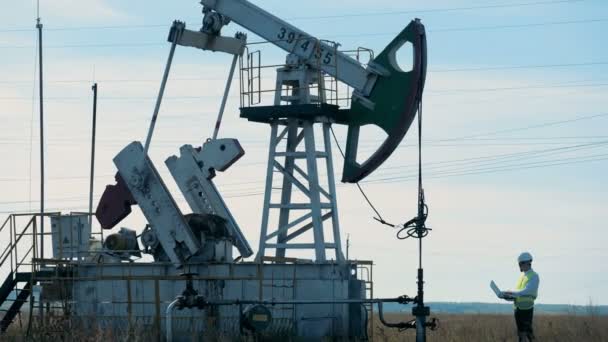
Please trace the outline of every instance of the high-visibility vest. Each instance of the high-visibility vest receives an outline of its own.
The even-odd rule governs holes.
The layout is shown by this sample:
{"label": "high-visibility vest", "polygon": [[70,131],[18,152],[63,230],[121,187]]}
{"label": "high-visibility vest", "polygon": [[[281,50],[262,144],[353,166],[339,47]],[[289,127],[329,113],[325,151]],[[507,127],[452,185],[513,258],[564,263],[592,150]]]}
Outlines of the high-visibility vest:
{"label": "high-visibility vest", "polygon": [[[531,309],[534,305],[534,301],[537,296],[537,292],[535,292],[530,295],[516,297],[514,301],[514,307],[523,310]],[[518,281],[516,289],[519,291],[523,290],[527,284],[533,277],[538,276],[532,269],[522,274]]]}

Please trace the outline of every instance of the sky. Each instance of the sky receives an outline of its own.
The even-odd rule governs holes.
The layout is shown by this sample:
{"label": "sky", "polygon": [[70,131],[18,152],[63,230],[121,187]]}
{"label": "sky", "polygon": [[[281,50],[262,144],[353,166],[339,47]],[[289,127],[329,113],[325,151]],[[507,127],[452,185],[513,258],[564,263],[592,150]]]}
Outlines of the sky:
{"label": "sky", "polygon": [[[423,136],[424,186],[429,212],[427,225],[433,229],[423,243],[427,301],[469,301],[498,302],[488,285],[493,278],[502,288],[514,288],[518,275],[516,256],[525,249],[535,255],[534,267],[541,277],[539,303],[608,304],[608,249],[607,173],[608,169],[608,51],[603,33],[608,30],[608,3],[600,0],[548,0],[318,1],[295,2],[274,0],[253,2],[316,37],[336,41],[346,50],[364,46],[378,53],[414,18],[420,18],[428,31],[428,71],[423,103]],[[173,19],[185,21],[190,29],[200,28],[201,8],[197,1],[41,0],[40,13],[44,27],[44,56],[46,208],[58,211],[87,210],[90,155],[92,83],[99,85],[95,191],[95,203],[107,184],[113,184],[113,156],[132,140],[144,141],[169,49],[166,37]],[[39,206],[39,173],[35,1],[0,1],[0,87],[0,220],[12,212],[36,211]],[[178,47],[150,149],[150,156],[184,212],[188,208],[163,162],[184,144],[198,145],[211,136],[231,60],[231,56]],[[374,261],[374,294],[381,297],[416,294],[417,242],[395,238],[396,231],[375,222],[373,212],[353,184],[337,184],[342,243],[348,237],[350,258]],[[247,154],[214,180],[251,245],[258,246],[269,132],[269,126],[239,119],[239,88],[234,82],[219,136],[239,139]],[[387,222],[405,222],[416,215],[417,130],[413,126],[400,146],[386,163],[360,184]],[[283,63],[286,54],[269,44],[249,45],[250,52],[260,48],[264,65]],[[365,130],[361,150],[370,153],[377,148],[381,137],[376,129]],[[141,230],[146,223],[138,209],[118,226]],[[263,75],[263,86],[272,87],[276,73],[269,67]],[[221,32],[226,35],[245,30],[233,22]],[[334,125],[340,144],[345,145],[345,127]],[[336,174],[342,170],[341,158],[333,145]],[[260,39],[248,32],[249,43]]]}

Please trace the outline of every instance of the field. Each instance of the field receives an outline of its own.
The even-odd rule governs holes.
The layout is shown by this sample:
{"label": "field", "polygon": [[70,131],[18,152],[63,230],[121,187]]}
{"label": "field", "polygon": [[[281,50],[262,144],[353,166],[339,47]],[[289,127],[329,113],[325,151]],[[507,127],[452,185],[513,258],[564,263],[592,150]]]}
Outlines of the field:
{"label": "field", "polygon": [[[454,342],[477,341],[517,341],[515,324],[512,315],[491,315],[487,314],[473,315],[460,314],[462,315],[438,315],[439,327],[436,331],[427,332],[428,341]],[[553,342],[564,341],[583,341],[587,342],[608,341],[608,316],[579,316],[557,315],[537,315],[534,319],[535,334],[538,341],[549,341]],[[375,319],[374,341],[413,341],[415,335],[413,331],[398,332],[393,329],[384,328],[380,322]],[[399,316],[393,314],[387,315],[386,320],[390,322],[398,320]]]}
{"label": "field", "polygon": [[[448,342],[491,341],[516,341],[515,325],[512,317],[508,315],[491,315],[485,314],[473,315],[462,314],[460,315],[437,315],[440,321],[437,331],[428,331],[427,340],[431,342],[435,341]],[[592,342],[599,341],[608,341],[608,316],[541,315],[535,317],[535,330],[537,341],[565,342],[576,341]],[[141,341],[153,341],[158,339],[148,331],[131,332],[131,334],[102,330],[86,331],[57,329],[42,331],[33,328],[29,340],[36,341]],[[415,341],[415,334],[412,330],[402,332],[382,326],[377,317],[374,320],[373,341],[387,342],[398,341]],[[24,341],[25,327],[20,328],[17,322],[10,328],[8,333],[0,338],[3,341]],[[394,322],[398,321],[402,316],[395,314],[386,315],[387,321]],[[204,340],[218,341],[235,339],[226,339],[219,336],[206,336]],[[303,341],[302,339],[286,337],[284,336],[272,341]],[[200,341],[201,336],[196,337],[192,341]],[[242,341],[254,341],[254,339],[248,338]]]}

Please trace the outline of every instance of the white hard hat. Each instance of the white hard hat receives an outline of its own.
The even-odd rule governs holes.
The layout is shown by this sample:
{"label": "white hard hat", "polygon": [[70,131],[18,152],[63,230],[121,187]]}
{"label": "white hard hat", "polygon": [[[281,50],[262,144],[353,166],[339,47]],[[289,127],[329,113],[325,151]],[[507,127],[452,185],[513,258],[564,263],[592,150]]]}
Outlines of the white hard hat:
{"label": "white hard hat", "polygon": [[518,260],[519,263],[526,262],[530,262],[533,260],[532,255],[528,252],[524,252],[519,255]]}

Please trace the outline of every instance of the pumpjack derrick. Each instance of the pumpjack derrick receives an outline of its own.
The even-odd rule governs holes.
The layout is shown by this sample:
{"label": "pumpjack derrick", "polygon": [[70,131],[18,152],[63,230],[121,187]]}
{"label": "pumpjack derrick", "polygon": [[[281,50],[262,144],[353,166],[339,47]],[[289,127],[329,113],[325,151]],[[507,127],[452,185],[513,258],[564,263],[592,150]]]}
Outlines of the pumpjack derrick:
{"label": "pumpjack derrick", "polygon": [[[268,248],[276,248],[276,257],[284,257],[288,249],[314,249],[316,261],[327,261],[326,250],[333,250],[336,261],[343,261],[330,137],[331,124],[348,125],[344,167],[342,173],[342,182],[356,183],[368,176],[392,154],[404,137],[415,116],[424,86],[426,63],[426,44],[424,27],[419,20],[414,20],[374,59],[365,67],[358,61],[337,49],[336,45],[322,41],[245,1],[223,1],[201,0],[207,9],[206,18],[213,22],[227,22],[226,17],[288,52],[286,66],[278,69],[273,106],[241,107],[241,117],[252,121],[270,124],[271,132],[259,250],[257,256],[258,261],[264,257]],[[357,157],[360,128],[365,125],[376,125],[388,135],[380,146],[366,161],[358,162]],[[324,75],[328,75],[353,88],[350,108],[342,109],[326,102]],[[397,62],[397,51],[407,43],[412,44],[414,57],[411,71],[402,71]],[[283,175],[280,202],[272,202],[272,184],[275,171]],[[313,243],[288,243],[308,230],[313,230]],[[319,178],[319,159],[325,160],[328,187],[324,189]],[[314,125],[322,125],[322,151],[317,150],[314,132]],[[324,234],[324,221],[331,219],[333,239],[327,243]],[[305,203],[294,203],[291,196],[295,187],[305,195]],[[269,223],[270,209],[279,209],[278,225]],[[285,151],[277,151],[280,140],[286,140]],[[290,215],[293,211],[305,213],[290,221]],[[301,168],[296,162],[303,159],[307,166]],[[303,140],[303,151],[297,151]],[[301,222],[310,221],[299,228]],[[284,157],[283,163],[276,159]],[[311,94],[314,88],[318,94]],[[269,243],[274,238],[277,243]]]}
{"label": "pumpjack derrick", "polygon": [[[174,44],[230,53],[234,56],[229,79],[230,83],[236,63],[236,56],[242,54],[245,47],[245,36],[239,33],[236,38],[221,36],[221,29],[233,21],[287,52],[286,65],[278,68],[273,105],[241,106],[240,116],[250,121],[269,124],[271,130],[259,246],[255,260],[262,261],[273,248],[276,258],[285,258],[288,250],[313,249],[316,262],[328,261],[326,251],[331,250],[336,261],[344,261],[341,244],[330,132],[332,124],[346,125],[348,129],[342,175],[342,182],[356,183],[371,174],[394,152],[407,132],[416,114],[424,86],[426,65],[426,42],[424,26],[418,19],[412,21],[389,43],[385,49],[365,66],[352,57],[338,50],[335,44],[330,44],[303,31],[247,1],[241,0],[202,0],[204,17],[201,32],[188,31],[183,23],[175,22],[167,39]],[[138,202],[156,235],[167,235],[158,241],[166,241],[165,251],[174,263],[179,264],[198,251],[199,247],[182,216],[146,155],[146,148],[129,146],[114,159],[119,171],[116,185],[108,188],[96,213],[104,228],[111,228],[130,212],[129,205]],[[182,156],[169,158],[166,163],[195,214],[217,214],[228,222],[229,230],[242,257],[248,257],[252,251],[211,180],[215,175],[214,170],[223,171],[245,153],[236,139],[217,141],[217,128],[214,137],[197,150],[188,145],[181,148]],[[156,215],[157,219],[173,223],[175,230],[165,233],[154,229],[153,214],[147,213],[146,202],[157,202],[149,211],[155,212],[160,199],[140,194],[147,179],[154,183],[157,178],[162,198],[167,197],[168,215]],[[367,160],[357,161],[360,128],[366,125],[376,125],[386,133],[386,138]],[[326,74],[352,88],[350,108],[344,109],[327,101],[325,79]],[[413,53],[411,70],[403,71],[397,61],[397,51],[406,44],[411,44]],[[282,175],[280,201],[273,200],[273,183],[275,172]],[[317,146],[314,128],[317,124],[322,127],[321,150]],[[332,225],[330,242],[325,235],[324,223],[329,220]],[[320,163],[325,165],[327,177],[326,183],[320,180]],[[271,211],[278,212],[278,222],[270,223]],[[307,241],[294,243],[305,239],[302,235],[309,231],[313,233]],[[300,191],[304,199],[296,202],[294,194]],[[219,165],[212,158],[225,158],[224,165]],[[222,102],[222,114],[228,92],[228,86]],[[172,48],[166,72],[171,64]],[[206,154],[211,160],[200,160]],[[206,191],[194,191],[193,186]]]}

